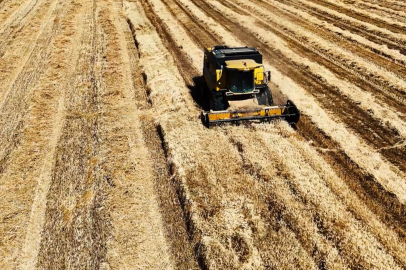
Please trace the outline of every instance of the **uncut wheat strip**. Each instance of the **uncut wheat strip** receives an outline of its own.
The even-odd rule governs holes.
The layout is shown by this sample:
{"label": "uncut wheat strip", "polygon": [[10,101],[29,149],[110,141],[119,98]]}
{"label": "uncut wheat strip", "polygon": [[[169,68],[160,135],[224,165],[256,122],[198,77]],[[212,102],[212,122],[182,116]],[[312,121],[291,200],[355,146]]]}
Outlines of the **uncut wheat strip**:
{"label": "uncut wheat strip", "polygon": [[[164,85],[166,80],[178,82],[179,85],[183,80],[175,65],[170,65],[164,70],[158,69],[149,63],[157,62],[153,59],[163,59],[169,62],[174,62],[170,54],[166,49],[162,49],[161,46],[164,48],[160,41],[154,40],[155,42],[149,41],[151,42],[150,47],[148,50],[144,47],[139,49],[140,57],[140,65],[141,67],[147,75],[147,85],[160,83]],[[188,111],[198,114],[198,110],[191,99],[188,89],[184,87],[176,87],[182,92],[176,92],[171,90],[171,86],[167,85],[163,90],[168,92],[164,95],[158,97],[157,93],[151,92],[149,97],[153,100],[154,107],[162,111],[159,113],[171,112],[181,112],[188,116]],[[147,23],[150,29],[149,22],[137,20],[133,14],[137,14],[134,7],[135,3],[131,2],[124,2],[124,8],[128,18],[130,19],[131,23],[137,23],[137,25]],[[138,36],[143,34],[142,29],[135,28],[134,38],[138,40],[143,40]],[[151,51],[156,52],[155,54],[150,54]],[[147,74],[155,75],[153,78]],[[148,38],[151,33],[147,33]],[[183,106],[185,102],[187,106]],[[154,33],[154,39],[155,37],[156,33]]]}
{"label": "uncut wheat strip", "polygon": [[[1,227],[3,241],[7,243],[7,247],[1,247],[5,265],[0,264],[0,268],[5,269],[12,266],[24,269],[34,269],[40,238],[46,201],[46,195],[49,185],[51,169],[53,164],[53,157],[55,142],[59,136],[60,126],[62,122],[61,117],[63,113],[63,89],[69,84],[61,74],[70,75],[69,55],[73,45],[70,42],[72,31],[65,22],[65,18],[60,16],[66,29],[56,37],[52,45],[52,51],[48,68],[35,90],[35,94],[29,104],[29,110],[25,118],[26,126],[23,131],[24,135],[19,147],[14,152],[10,161],[10,165],[1,177],[0,182],[3,183],[0,187],[2,211],[3,218],[11,212],[19,213],[16,219],[12,219]],[[16,227],[17,236],[7,241],[9,235],[3,231],[11,226]],[[68,19],[76,15],[76,11],[73,9],[68,12]],[[58,85],[54,82],[59,79]],[[64,54],[69,57],[64,58]]]}
{"label": "uncut wheat strip", "polygon": [[[360,9],[356,7],[353,5],[351,5],[351,12],[355,12],[367,17],[379,20],[380,21],[382,21],[390,25],[394,25],[404,27],[406,27],[406,23],[402,22],[394,22],[392,18],[388,18],[384,16],[377,15],[362,9]],[[348,9],[348,4],[345,4],[347,3],[341,1],[323,0],[324,1],[328,3],[330,3],[336,6],[341,8]]]}
{"label": "uncut wheat strip", "polygon": [[354,34],[347,30],[342,29],[333,25],[333,24],[323,21],[314,16],[313,16],[308,13],[297,8],[283,3],[278,1],[271,0],[269,3],[281,10],[283,10],[301,17],[306,20],[316,25],[321,28],[323,28],[334,33],[337,33],[348,39],[353,40],[362,45],[368,48],[369,47],[382,52],[390,56],[394,59],[401,61],[406,62],[406,56],[402,54],[397,50],[388,48],[386,45],[381,45],[371,41],[361,36]]}
{"label": "uncut wheat strip", "polygon": [[[274,67],[269,64],[265,61],[265,67],[273,73],[272,80],[286,96],[297,104],[301,111],[310,116],[313,122],[335,141],[337,141],[350,158],[354,160],[359,166],[375,177],[379,183],[383,185],[387,190],[395,194],[403,204],[406,200],[406,190],[405,175],[392,165],[382,158],[380,154],[351,132],[341,123],[334,120],[333,116],[328,115],[320,106],[316,100],[301,87],[294,83],[290,78],[283,75]],[[221,36],[226,37],[224,40],[228,43],[228,39],[225,39],[231,34],[218,24],[214,28],[210,27],[211,31],[216,32]],[[234,46],[240,46],[244,43],[232,37],[229,43]],[[187,3],[190,10],[194,13],[198,8],[187,0],[181,0]],[[205,16],[198,19],[205,20]]]}
{"label": "uncut wheat strip", "polygon": [[[105,159],[109,168],[107,171],[115,176],[112,180],[117,187],[111,193],[110,203],[112,208],[111,215],[113,234],[109,242],[107,251],[108,263],[111,268],[130,268],[136,264],[138,268],[163,269],[174,269],[173,264],[164,235],[164,227],[154,188],[154,177],[151,157],[146,147],[142,133],[141,122],[134,98],[134,91],[126,42],[124,33],[129,30],[121,10],[121,4],[108,2],[100,4],[101,23],[106,41],[106,55],[105,70],[102,75],[105,92],[105,104],[102,109],[105,116],[102,120],[103,124],[101,128],[107,143],[105,151],[107,154]],[[122,194],[129,191],[131,196],[123,198]],[[131,243],[127,247],[124,243]],[[132,173],[125,174],[126,170]]]}
{"label": "uncut wheat strip", "polygon": [[[210,140],[217,132],[205,129],[195,117],[191,119],[187,116],[196,111],[189,93],[186,100],[176,99],[177,106],[185,108],[182,112],[178,110],[165,114],[159,114],[157,119],[162,126],[170,160],[177,172],[177,178],[181,179],[181,191],[191,220],[194,228],[194,233],[199,235],[202,231],[206,237],[204,241],[199,241],[200,251],[204,253],[205,263],[213,266],[219,264],[226,268],[241,267],[237,254],[224,244],[225,236],[232,234],[234,230],[238,229],[240,234],[244,236],[251,250],[251,257],[244,263],[245,267],[256,268],[260,267],[261,261],[250,237],[251,232],[241,214],[233,208],[234,204],[243,198],[230,195],[220,201],[217,200],[228,194],[215,182],[222,179],[229,180],[252,181],[248,175],[240,174],[241,168],[238,164],[229,164],[225,167],[221,161],[231,159],[238,161],[238,154],[228,142],[226,137],[219,137],[216,141]],[[139,48],[141,55],[140,61],[148,78],[147,86],[150,88],[153,107],[158,106],[164,111],[174,106],[171,101],[162,102],[163,97],[167,95],[169,88],[178,96],[187,90],[179,73],[176,69],[172,59],[167,57],[167,52],[155,31],[135,3],[131,5],[124,3],[128,6],[127,14],[134,26],[136,39],[139,44]],[[214,224],[201,217],[202,213],[199,208],[213,207],[210,202],[214,200],[218,203],[222,203],[226,208],[225,212],[220,208],[215,208],[221,215]],[[201,185],[200,181],[208,181],[205,187],[214,190],[214,194],[209,193],[202,197],[199,193],[205,190],[194,189],[193,185]],[[157,74],[155,65],[165,65],[166,69]],[[212,253],[214,246],[221,248],[221,254],[217,255]],[[204,171],[205,176],[196,175],[196,166]],[[166,75],[170,71],[171,78]],[[150,64],[147,68],[146,63]]]}
{"label": "uncut wheat strip", "polygon": [[[268,196],[272,196],[277,205],[271,205],[274,211],[274,215],[280,211],[283,213],[283,219],[296,234],[296,237],[302,241],[302,246],[305,246],[310,255],[312,251],[317,250],[312,256],[316,263],[325,262],[328,269],[348,269],[348,268],[334,244],[321,233],[314,221],[315,216],[309,207],[302,202],[299,197],[292,192],[287,182],[292,177],[289,172],[283,169],[282,161],[273,155],[274,151],[279,151],[279,148],[274,148],[274,145],[269,145],[258,139],[257,129],[246,129],[238,127],[228,127],[226,132],[234,142],[242,147],[242,153],[243,159],[254,172],[259,175],[259,181],[266,183]],[[283,136],[279,130],[278,124],[271,123],[267,131],[274,136]],[[257,139],[252,140],[253,136]],[[288,156],[283,159],[288,159]]]}
{"label": "uncut wheat strip", "polygon": [[314,3],[304,0],[298,0],[298,2],[310,7],[310,8],[322,11],[354,24],[359,25],[368,30],[373,31],[387,35],[395,38],[401,42],[406,42],[406,35],[404,34],[393,33],[393,32],[388,30],[366,22],[360,21],[349,16],[344,14]]}
{"label": "uncut wheat strip", "polygon": [[[294,53],[284,41],[275,35],[256,26],[257,27],[246,27],[252,32],[259,36],[263,40],[273,48],[278,49],[280,52],[299,65],[307,65],[311,71],[318,76],[325,79],[329,84],[338,88],[344,94],[348,96],[360,105],[365,111],[372,110],[376,118],[381,120],[385,123],[389,123],[391,126],[396,128],[403,137],[406,137],[406,123],[400,119],[399,114],[383,103],[376,100],[372,94],[364,91],[349,82],[339,79],[330,71],[326,68]],[[243,25],[255,25],[255,20],[236,13],[216,1],[210,1],[218,10],[231,17]],[[242,6],[245,4],[255,8],[255,6],[248,2],[235,1]],[[284,22],[285,28],[289,25],[288,21],[280,19]],[[300,27],[291,25],[292,29],[297,29]],[[330,43],[329,47],[334,47],[334,45]],[[406,88],[406,84],[403,80],[402,82]],[[275,19],[276,15],[271,18]],[[264,12],[263,16],[267,16]]]}
{"label": "uncut wheat strip", "polygon": [[[305,157],[307,162],[321,177],[331,191],[347,206],[348,210],[354,215],[357,220],[362,220],[362,223],[367,227],[368,231],[376,237],[386,248],[388,252],[404,265],[406,265],[406,255],[404,252],[406,245],[391,228],[389,228],[379,219],[383,219],[386,217],[377,217],[359,198],[355,192],[350,189],[333,171],[331,167],[326,160],[322,158],[314,148],[310,146],[310,143],[303,143],[303,140],[298,140],[296,132],[292,129],[287,127],[286,123],[282,123],[281,125],[277,126],[287,139],[296,149],[300,153]],[[269,132],[274,127],[261,127],[265,132]]]}
{"label": "uncut wheat strip", "polygon": [[[392,269],[401,269],[392,256],[388,254],[385,248],[368,230],[369,224],[364,224],[355,218],[336,194],[328,187],[323,179],[324,175],[323,172],[318,172],[313,169],[311,163],[309,163],[312,153],[304,152],[298,152],[295,145],[293,145],[283,137],[288,135],[286,133],[274,135],[270,133],[271,127],[266,125],[261,132],[261,128],[257,132],[257,137],[265,142],[269,147],[270,156],[282,161],[283,165],[290,174],[292,178],[288,178],[290,184],[294,186],[295,190],[310,204],[321,218],[327,233],[336,243],[345,255],[346,260],[349,262],[350,267],[357,265],[360,259],[363,264],[361,266],[367,268]],[[332,169],[328,167],[324,169],[328,172]],[[276,152],[272,149],[278,149]],[[289,128],[286,124],[285,127]]]}

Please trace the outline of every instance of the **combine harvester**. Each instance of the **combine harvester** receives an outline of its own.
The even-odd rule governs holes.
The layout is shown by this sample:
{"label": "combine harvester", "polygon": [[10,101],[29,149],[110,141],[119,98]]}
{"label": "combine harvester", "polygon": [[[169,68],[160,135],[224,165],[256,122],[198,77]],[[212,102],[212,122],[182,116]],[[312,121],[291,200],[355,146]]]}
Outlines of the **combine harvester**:
{"label": "combine harvester", "polygon": [[229,122],[237,123],[241,121],[269,121],[275,119],[283,119],[292,124],[297,123],[300,117],[300,112],[292,101],[288,100],[285,105],[275,106],[271,92],[268,86],[271,76],[270,71],[266,72],[262,63],[262,55],[256,48],[240,47],[215,46],[211,48],[205,48],[203,73],[207,87],[204,88],[203,95],[204,99],[208,102],[210,111],[203,111],[201,115],[203,123],[208,127],[214,124]]}

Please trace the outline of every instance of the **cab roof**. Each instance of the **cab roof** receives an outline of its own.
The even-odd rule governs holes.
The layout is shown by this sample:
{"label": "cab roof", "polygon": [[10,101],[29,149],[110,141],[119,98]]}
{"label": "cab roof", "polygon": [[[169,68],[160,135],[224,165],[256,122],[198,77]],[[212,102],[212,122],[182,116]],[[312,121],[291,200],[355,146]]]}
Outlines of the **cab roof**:
{"label": "cab roof", "polygon": [[233,69],[244,70],[250,69],[254,69],[262,65],[260,64],[251,59],[242,59],[240,60],[233,60],[225,61],[227,68]]}
{"label": "cab roof", "polygon": [[221,58],[229,56],[234,56],[239,55],[243,56],[244,55],[252,55],[259,54],[259,52],[257,49],[248,47],[240,47],[232,48],[225,46],[217,46],[219,47],[214,47],[212,51],[216,58]]}
{"label": "cab roof", "polygon": [[226,61],[235,60],[243,60],[252,59],[257,63],[262,64],[262,55],[256,48],[248,47],[239,47],[217,46],[205,48],[205,54],[210,62],[215,65],[216,69],[220,69],[224,65]]}

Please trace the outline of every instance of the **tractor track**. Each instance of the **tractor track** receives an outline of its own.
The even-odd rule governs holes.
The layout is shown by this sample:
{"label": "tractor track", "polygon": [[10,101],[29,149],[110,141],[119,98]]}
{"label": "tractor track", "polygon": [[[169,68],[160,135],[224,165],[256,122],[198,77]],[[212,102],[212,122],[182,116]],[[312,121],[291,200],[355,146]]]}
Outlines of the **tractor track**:
{"label": "tractor track", "polygon": [[[278,51],[273,50],[265,43],[261,41],[246,28],[228,19],[208,4],[200,0],[191,0],[207,14],[218,22],[240,39],[249,41],[247,45],[261,48],[263,55],[268,59],[272,59],[273,65],[279,67],[281,72],[287,76],[291,77],[296,83],[308,91],[328,110],[332,111],[335,115],[339,116],[342,121],[354,130],[357,134],[371,145],[378,149],[383,149],[379,152],[406,173],[406,165],[403,161],[406,157],[406,149],[398,148],[391,148],[385,149],[385,147],[391,147],[403,140],[395,132],[389,128],[384,126],[376,119],[367,112],[363,110],[351,99],[340,94],[339,89],[331,86],[325,81],[323,81],[307,70],[306,66],[301,66],[293,63]],[[300,44],[295,43],[291,46],[297,46],[301,54],[312,56],[318,61],[323,62],[326,61],[320,57],[316,56],[307,48]],[[335,67],[327,62],[326,66],[331,67],[334,71]],[[371,132],[364,132],[367,130]]]}
{"label": "tractor track", "polygon": [[[389,227],[395,226],[395,230],[401,239],[405,239],[405,232],[404,219],[402,214],[405,210],[405,206],[389,193],[381,192],[383,189],[370,175],[366,175],[342,150],[340,151],[338,145],[329,138],[324,135],[319,129],[304,116],[305,124],[299,122],[297,132],[306,140],[313,141],[315,147],[334,149],[338,151],[325,151],[323,156],[326,161],[331,164],[337,174],[347,183],[368,207]],[[165,38],[168,50],[170,50],[180,70],[189,70],[189,73],[181,72],[186,83],[194,73],[186,60],[182,60],[181,55],[184,54],[177,46],[174,46]],[[170,35],[165,29],[165,24],[151,10],[147,14],[147,15],[163,38]],[[191,29],[199,29],[203,31],[198,22],[194,20],[186,24]],[[173,5],[174,10],[168,9],[175,18],[185,18],[177,12],[176,5]],[[148,11],[149,9],[148,3],[144,2],[144,9]],[[172,5],[176,0],[166,2],[168,7]],[[347,171],[353,172],[349,175]],[[189,15],[188,18],[194,18]],[[166,34],[161,33],[165,31]],[[203,44],[196,44],[200,46]]]}
{"label": "tractor track", "polygon": [[404,55],[406,55],[406,47],[403,42],[400,41],[392,36],[386,34],[381,32],[371,31],[361,24],[356,25],[352,22],[342,18],[336,16],[336,15],[314,8],[308,6],[303,3],[289,0],[280,0],[281,3],[292,6],[300,10],[305,11],[311,15],[321,20],[332,24],[344,30],[347,30],[353,33],[361,36],[371,41],[381,45],[387,45],[388,48],[397,50]]}
{"label": "tractor track", "polygon": [[[42,229],[45,221],[43,217],[45,215],[48,193],[51,183],[56,149],[58,141],[61,136],[64,119],[66,115],[65,108],[65,92],[73,82],[72,77],[76,70],[70,68],[70,64],[76,62],[79,54],[77,47],[81,45],[78,37],[82,36],[83,27],[77,29],[73,22],[77,20],[79,16],[81,6],[78,5],[74,7],[71,6],[68,15],[62,20],[63,28],[63,33],[56,38],[50,64],[51,67],[56,69],[51,71],[47,78],[53,80],[57,80],[59,85],[52,84],[39,88],[45,90],[48,99],[55,102],[51,97],[54,95],[57,97],[56,103],[53,107],[57,111],[49,113],[48,117],[52,115],[52,119],[46,119],[48,125],[53,125],[52,135],[42,135],[43,139],[48,140],[48,144],[43,159],[37,159],[42,162],[42,167],[38,166],[40,171],[35,192],[32,203],[30,217],[25,238],[24,244],[21,250],[20,268],[24,270],[34,269],[37,263],[41,240]],[[42,112],[42,117],[47,114]],[[42,128],[47,127],[43,123]],[[41,103],[41,110],[44,110]],[[64,67],[65,71],[61,71]],[[39,119],[38,123],[41,123]]]}

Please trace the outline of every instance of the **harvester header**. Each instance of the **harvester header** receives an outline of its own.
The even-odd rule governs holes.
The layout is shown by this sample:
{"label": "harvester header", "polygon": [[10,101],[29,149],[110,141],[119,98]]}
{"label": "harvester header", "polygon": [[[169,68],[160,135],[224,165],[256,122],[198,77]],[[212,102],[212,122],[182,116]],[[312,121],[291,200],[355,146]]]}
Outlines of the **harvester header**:
{"label": "harvester header", "polygon": [[286,105],[266,107],[259,109],[232,110],[218,111],[208,111],[210,112],[203,111],[201,116],[204,123],[207,127],[217,124],[228,122],[236,123],[244,121],[269,121],[277,119],[282,119],[286,121],[290,124],[294,124],[298,122],[300,115],[300,113],[296,106],[292,101],[288,100]]}

